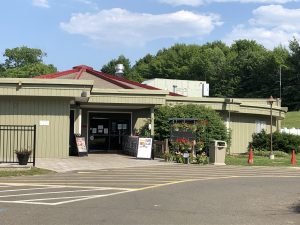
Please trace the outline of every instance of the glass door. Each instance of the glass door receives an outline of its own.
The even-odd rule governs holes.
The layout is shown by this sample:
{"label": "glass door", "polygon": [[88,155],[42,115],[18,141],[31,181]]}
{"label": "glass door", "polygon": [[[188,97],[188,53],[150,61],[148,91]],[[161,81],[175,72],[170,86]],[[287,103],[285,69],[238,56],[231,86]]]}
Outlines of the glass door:
{"label": "glass door", "polygon": [[100,114],[92,113],[90,114],[89,125],[89,141],[88,143],[89,147],[89,151],[104,150],[106,151],[109,150],[109,128],[110,130],[109,123],[109,119],[100,117]]}
{"label": "glass door", "polygon": [[102,113],[95,112],[89,113],[89,117],[88,140],[88,150],[93,152],[98,151],[117,150],[121,150],[122,148],[123,137],[131,134],[131,115],[127,113]]}
{"label": "glass door", "polygon": [[110,137],[111,149],[120,150],[122,149],[122,146],[123,136],[128,135],[130,135],[131,127],[130,121],[131,120],[123,118],[125,119],[111,119],[111,133]]}

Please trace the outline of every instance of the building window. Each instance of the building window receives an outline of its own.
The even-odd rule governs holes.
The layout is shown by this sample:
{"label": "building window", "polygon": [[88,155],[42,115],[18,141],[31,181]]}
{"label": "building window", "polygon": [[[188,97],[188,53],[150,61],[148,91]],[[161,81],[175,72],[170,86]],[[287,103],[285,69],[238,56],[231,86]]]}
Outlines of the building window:
{"label": "building window", "polygon": [[266,121],[257,120],[255,121],[256,127],[256,133],[260,133],[262,130],[266,130]]}

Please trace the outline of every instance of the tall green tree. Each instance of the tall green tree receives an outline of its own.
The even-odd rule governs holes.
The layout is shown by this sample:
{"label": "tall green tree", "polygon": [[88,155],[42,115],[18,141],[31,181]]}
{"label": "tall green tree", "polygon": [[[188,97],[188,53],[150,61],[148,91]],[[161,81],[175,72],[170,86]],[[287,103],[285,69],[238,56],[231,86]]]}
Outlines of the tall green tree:
{"label": "tall green tree", "polygon": [[[200,47],[196,45],[176,44],[168,49],[163,49],[159,51],[154,57],[148,55],[146,59],[144,58],[136,63],[137,66],[133,68],[137,70],[143,71],[144,78],[149,79],[156,78],[179,79],[193,79],[197,74],[192,74],[190,69],[194,59],[199,56],[200,52]],[[144,66],[146,60],[149,61],[148,66]]]}
{"label": "tall green tree", "polygon": [[6,69],[11,68],[21,67],[29,64],[42,63],[43,56],[44,57],[48,55],[42,51],[43,50],[33,48],[29,48],[25,46],[21,47],[17,47],[12,49],[6,49],[5,52],[3,56],[6,57],[4,65]]}
{"label": "tall green tree", "polygon": [[193,60],[193,64],[191,68],[193,74],[195,74],[194,80],[204,80],[210,84],[210,92],[212,96],[220,97],[224,97],[233,95],[236,87],[236,83],[238,82],[232,74],[230,70],[230,66],[227,62],[227,56],[230,52],[228,47],[224,46],[221,42],[217,43],[205,44],[201,49],[201,53],[198,57]]}
{"label": "tall green tree", "polygon": [[51,64],[48,65],[43,63],[43,58],[48,55],[41,50],[34,48],[29,48],[25,46],[21,46],[23,47],[18,47],[10,49],[6,49],[3,55],[5,58],[5,62],[0,65],[0,77],[31,77],[44,74],[53,73],[57,71],[56,67]]}
{"label": "tall green tree", "polygon": [[233,68],[233,73],[235,73],[235,76],[239,78],[239,84],[237,89],[233,97],[260,98],[266,98],[271,95],[274,97],[279,97],[279,93],[278,89],[279,85],[278,73],[279,69],[279,65],[273,52],[274,51],[268,50],[259,44],[254,41],[244,40],[238,40],[231,46],[232,58],[228,62]]}
{"label": "tall green tree", "polygon": [[289,69],[290,70],[283,70],[283,74],[288,74],[285,77],[283,89],[283,95],[284,101],[289,108],[289,110],[300,110],[300,91],[299,93],[300,85],[300,46],[299,42],[296,38],[292,38],[294,39],[290,41],[289,48],[291,53],[288,59]]}

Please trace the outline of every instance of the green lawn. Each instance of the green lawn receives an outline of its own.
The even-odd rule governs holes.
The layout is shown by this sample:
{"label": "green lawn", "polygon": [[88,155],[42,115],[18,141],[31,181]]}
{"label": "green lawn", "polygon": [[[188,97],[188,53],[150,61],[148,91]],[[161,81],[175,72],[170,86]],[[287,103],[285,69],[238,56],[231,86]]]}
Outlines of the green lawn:
{"label": "green lawn", "polygon": [[[297,164],[295,165],[291,165],[290,160],[291,162],[291,156],[283,157],[281,158],[277,157],[276,156],[274,160],[270,160],[268,157],[258,156],[254,156],[254,164],[253,162],[252,166],[295,166],[299,167],[300,165],[300,154],[297,154],[296,156]],[[241,165],[245,166],[249,165],[248,162],[248,156],[246,155],[239,155],[237,156],[226,156],[226,160],[225,161],[226,165]]]}
{"label": "green lawn", "polygon": [[46,170],[47,169],[42,169],[34,167],[30,169],[1,169],[0,172],[0,177],[13,176],[17,176],[34,175],[41,175],[46,174],[55,173],[54,171]]}
{"label": "green lawn", "polygon": [[293,112],[287,112],[285,119],[282,122],[282,123],[281,127],[283,128],[285,127],[290,128],[294,127],[296,128],[300,128],[300,111],[295,111]]}

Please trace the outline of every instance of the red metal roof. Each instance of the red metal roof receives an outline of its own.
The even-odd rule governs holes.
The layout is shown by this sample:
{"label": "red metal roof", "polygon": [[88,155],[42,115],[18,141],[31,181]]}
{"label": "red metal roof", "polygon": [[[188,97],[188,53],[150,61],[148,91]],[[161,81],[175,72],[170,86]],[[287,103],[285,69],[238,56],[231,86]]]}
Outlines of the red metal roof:
{"label": "red metal roof", "polygon": [[[94,70],[93,68],[85,65],[79,65],[74,67],[70,70],[49,74],[37,76],[34,78],[47,79],[52,79],[73,74],[76,74],[73,79],[80,79],[83,73],[86,72],[102,79],[112,83],[123,88],[128,89],[133,89],[132,85],[145,89],[152,90],[161,90],[161,89],[148,85],[129,80],[125,78],[107,74],[103,72]],[[181,95],[173,92],[169,92],[169,95],[174,96],[183,96]]]}

